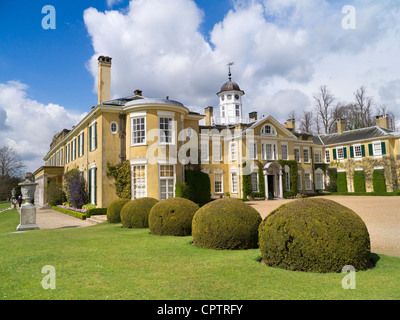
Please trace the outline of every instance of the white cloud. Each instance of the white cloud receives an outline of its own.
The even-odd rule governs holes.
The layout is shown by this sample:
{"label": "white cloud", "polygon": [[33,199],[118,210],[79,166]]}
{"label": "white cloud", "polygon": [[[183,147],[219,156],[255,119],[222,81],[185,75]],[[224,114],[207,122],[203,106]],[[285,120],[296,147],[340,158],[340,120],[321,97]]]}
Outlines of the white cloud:
{"label": "white cloud", "polygon": [[[337,98],[351,100],[356,89],[363,85],[367,87],[368,92],[378,100],[381,87],[397,79],[400,67],[395,63],[400,55],[399,39],[400,3],[353,0],[357,15],[356,30],[343,30],[341,23],[343,18],[342,7],[347,4],[343,1],[309,0],[300,1],[290,0],[235,0],[233,7],[209,33],[209,43],[199,30],[205,14],[192,0],[134,0],[124,12],[114,11],[101,12],[92,8],[85,10],[84,19],[95,53],[88,64],[88,69],[97,79],[97,56],[108,55],[113,58],[112,77],[112,96],[117,97],[129,95],[136,89],[142,89],[146,97],[166,97],[178,100],[198,111],[209,105],[217,105],[218,101],[215,94],[227,79],[226,63],[234,61],[233,78],[245,92],[245,112],[256,110],[264,114],[270,114],[278,118],[287,115],[294,107],[298,110],[312,107],[312,94],[322,85],[327,85]],[[389,106],[400,118],[400,112]]]}
{"label": "white cloud", "polygon": [[43,158],[49,150],[49,146],[54,135],[65,128],[69,129],[81,119],[82,115],[72,113],[57,104],[43,104],[27,97],[27,85],[17,81],[10,81],[6,83],[0,83],[0,136],[1,146],[6,145],[15,148],[23,160],[29,171],[34,171],[44,164]]}
{"label": "white cloud", "polygon": [[116,4],[120,3],[123,1],[121,0],[107,0],[107,6],[110,8]]}

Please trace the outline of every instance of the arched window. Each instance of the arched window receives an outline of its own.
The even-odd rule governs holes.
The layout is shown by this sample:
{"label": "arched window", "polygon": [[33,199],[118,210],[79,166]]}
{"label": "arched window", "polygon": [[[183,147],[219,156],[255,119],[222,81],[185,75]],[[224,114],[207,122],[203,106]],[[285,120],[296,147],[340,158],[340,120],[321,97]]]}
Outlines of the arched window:
{"label": "arched window", "polygon": [[272,125],[268,124],[267,124],[265,125],[264,125],[261,131],[261,135],[271,135],[275,136],[276,135],[276,131],[274,127]]}

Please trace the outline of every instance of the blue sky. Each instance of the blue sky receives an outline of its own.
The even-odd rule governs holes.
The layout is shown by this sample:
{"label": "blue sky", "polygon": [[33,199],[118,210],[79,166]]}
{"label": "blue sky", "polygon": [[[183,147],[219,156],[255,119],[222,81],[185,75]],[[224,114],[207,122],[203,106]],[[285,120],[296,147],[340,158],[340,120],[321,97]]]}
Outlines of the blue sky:
{"label": "blue sky", "polygon": [[[17,148],[28,169],[33,171],[42,165],[53,135],[65,128],[70,129],[97,102],[96,81],[98,55],[108,55],[113,58],[111,94],[113,98],[130,95],[136,89],[142,89],[145,97],[162,98],[167,96],[181,102],[194,111],[203,112],[206,106],[219,107],[216,94],[227,79],[227,62],[234,61],[233,78],[246,93],[244,97],[244,113],[256,111],[263,115],[271,115],[283,123],[293,110],[298,117],[314,107],[313,95],[321,85],[326,85],[339,102],[354,102],[354,92],[362,86],[366,87],[368,96],[374,97],[375,106],[384,105],[400,119],[400,46],[395,44],[400,43],[400,2],[396,0],[381,1],[365,0],[336,1],[320,0],[101,0],[62,1],[58,0],[0,0],[0,146],[6,145]],[[56,9],[56,30],[42,29],[42,7],[50,4]],[[356,29],[344,29],[342,22],[346,15],[341,10],[346,5],[352,5],[356,13]]]}
{"label": "blue sky", "polygon": [[[0,41],[0,83],[12,80],[17,80],[29,85],[28,93],[30,97],[44,103],[57,103],[69,109],[85,111],[97,102],[97,94],[92,92],[93,78],[86,68],[86,64],[94,52],[83,19],[83,11],[92,6],[100,11],[111,10],[123,10],[129,5],[129,0],[120,1],[109,7],[106,0],[84,0],[76,1],[54,0],[47,1],[35,0],[24,0],[20,1],[6,0],[0,0],[0,7],[1,16],[0,23],[1,36]],[[231,2],[227,0],[196,0],[197,5],[205,12],[205,19],[200,29],[206,38],[214,24],[220,20],[231,6]],[[43,30],[41,23],[46,14],[42,14],[42,7],[49,4],[56,8],[56,30]]]}

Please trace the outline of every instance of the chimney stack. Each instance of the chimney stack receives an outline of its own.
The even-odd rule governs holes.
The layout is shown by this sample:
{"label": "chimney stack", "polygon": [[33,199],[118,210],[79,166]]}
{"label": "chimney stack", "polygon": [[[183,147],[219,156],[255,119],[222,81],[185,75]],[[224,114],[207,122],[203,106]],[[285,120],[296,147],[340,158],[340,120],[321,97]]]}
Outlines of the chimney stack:
{"label": "chimney stack", "polygon": [[337,133],[341,134],[342,133],[345,131],[346,131],[346,121],[343,119],[338,118],[337,121]]}
{"label": "chimney stack", "polygon": [[205,114],[206,116],[205,121],[205,125],[207,126],[211,126],[213,122],[213,108],[214,107],[210,106],[206,108],[205,109]]}
{"label": "chimney stack", "polygon": [[111,62],[112,58],[103,56],[98,57],[98,104],[100,104],[111,99]]}
{"label": "chimney stack", "polygon": [[387,129],[389,128],[389,118],[387,114],[383,115],[376,116],[376,126],[378,126]]}
{"label": "chimney stack", "polygon": [[251,112],[250,114],[249,112],[249,117],[251,121],[257,121],[258,119],[258,113],[256,112]]}
{"label": "chimney stack", "polygon": [[293,132],[295,132],[295,122],[296,122],[294,118],[290,118],[292,119],[288,119],[284,125],[284,127],[288,129]]}

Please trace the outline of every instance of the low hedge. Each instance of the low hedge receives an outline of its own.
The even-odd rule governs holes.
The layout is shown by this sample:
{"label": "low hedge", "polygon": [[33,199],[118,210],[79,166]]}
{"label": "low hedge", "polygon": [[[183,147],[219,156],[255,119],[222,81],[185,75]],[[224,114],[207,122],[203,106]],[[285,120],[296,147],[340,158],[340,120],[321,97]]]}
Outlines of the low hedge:
{"label": "low hedge", "polygon": [[82,220],[86,220],[87,216],[85,213],[83,213],[75,211],[62,208],[56,206],[52,206],[51,208],[60,212],[71,215]]}
{"label": "low hedge", "polygon": [[96,215],[107,215],[107,208],[92,208],[94,209],[90,209],[86,211],[86,216],[88,217]]}

